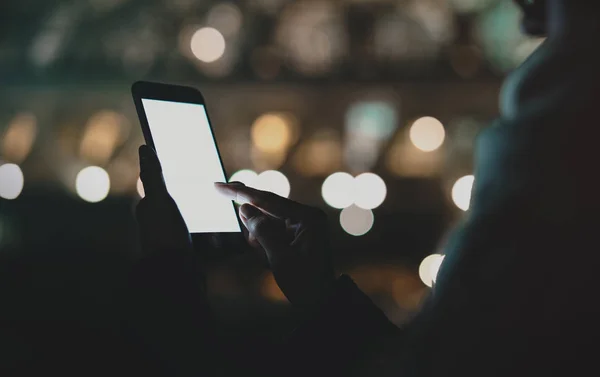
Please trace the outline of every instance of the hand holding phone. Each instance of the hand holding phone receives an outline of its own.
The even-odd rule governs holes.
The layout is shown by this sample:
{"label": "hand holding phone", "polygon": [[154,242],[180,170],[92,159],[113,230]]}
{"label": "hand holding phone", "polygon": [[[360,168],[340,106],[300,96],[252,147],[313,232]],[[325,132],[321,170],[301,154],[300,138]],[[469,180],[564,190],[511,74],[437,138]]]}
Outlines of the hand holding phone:
{"label": "hand holding phone", "polygon": [[188,87],[145,82],[136,82],[131,89],[146,143],[155,150],[161,165],[166,188],[178,207],[187,227],[191,233],[225,236],[229,234],[241,236],[241,227],[237,212],[232,201],[218,194],[214,186],[214,182],[226,182],[226,175],[212,129],[203,96],[198,90]]}
{"label": "hand holding phone", "polygon": [[159,255],[163,253],[192,252],[192,244],[189,231],[181,214],[176,204],[167,191],[159,161],[153,150],[148,145],[144,145],[139,148],[140,168],[140,174],[146,195],[138,204],[136,208],[136,216],[139,226],[142,250],[146,256]]}

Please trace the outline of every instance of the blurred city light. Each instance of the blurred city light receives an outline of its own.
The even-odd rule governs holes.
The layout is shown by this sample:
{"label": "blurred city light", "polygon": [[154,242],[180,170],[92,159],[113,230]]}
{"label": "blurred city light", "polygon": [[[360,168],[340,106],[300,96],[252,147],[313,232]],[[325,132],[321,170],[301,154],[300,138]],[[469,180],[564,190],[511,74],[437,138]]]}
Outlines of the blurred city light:
{"label": "blurred city light", "polygon": [[432,254],[423,259],[419,267],[419,275],[423,283],[429,287],[432,287],[436,280],[439,269],[444,259],[444,255],[438,254]]}
{"label": "blurred city light", "polygon": [[290,191],[291,189],[290,184],[286,176],[282,173],[278,171],[273,170],[269,170],[259,174],[257,178],[255,187],[260,190],[267,191],[274,193],[285,198],[289,197]]}
{"label": "blurred city light", "polygon": [[24,176],[22,171],[18,165],[11,163],[0,165],[0,197],[9,200],[13,200],[17,198],[21,193],[23,189],[24,185]]}
{"label": "blurred city light", "polygon": [[362,173],[354,179],[354,194],[355,192],[354,204],[360,208],[370,210],[379,207],[385,200],[387,193],[387,188],[383,179],[374,173]]}
{"label": "blurred city light", "polygon": [[544,38],[531,37],[521,32],[520,26],[522,19],[522,12],[516,4],[512,1],[498,1],[479,15],[474,26],[475,35],[485,54],[495,68],[504,72],[511,70],[520,65],[542,42]]}
{"label": "blurred city light", "polygon": [[345,123],[346,135],[346,141],[344,145],[344,161],[351,171],[359,172],[371,169],[377,161],[381,150],[385,143],[394,133],[398,125],[396,109],[389,103],[381,101],[373,101],[369,102],[359,102],[350,106],[346,115]]}
{"label": "blurred city light", "polygon": [[449,0],[454,9],[459,13],[471,13],[483,10],[496,0]]}
{"label": "blurred city light", "polygon": [[37,119],[33,114],[23,113],[13,118],[4,134],[2,141],[2,154],[4,159],[17,163],[23,162],[27,157],[31,151],[33,145],[37,134]]}
{"label": "blurred city light", "polygon": [[339,132],[333,129],[321,129],[312,137],[299,145],[293,157],[292,162],[296,170],[302,174],[308,176],[324,176],[341,168],[342,162],[342,144],[339,136]]}
{"label": "blurred city light", "polygon": [[413,144],[419,149],[425,152],[430,152],[436,150],[443,144],[445,137],[445,130],[443,124],[435,118],[431,117],[422,117],[414,122],[410,129],[410,138]]}
{"label": "blurred city light", "polygon": [[343,209],[352,205],[355,199],[354,184],[355,184],[353,176],[347,173],[342,172],[338,172],[327,177],[323,183],[321,193],[322,191],[322,196],[325,202],[330,206],[337,209]]}
{"label": "blurred city light", "polygon": [[380,101],[367,101],[356,103],[350,106],[346,114],[346,120],[345,127],[348,132],[353,132],[379,140],[388,140],[396,131],[398,124],[398,116],[394,105],[388,102]]}
{"label": "blurred city light", "polygon": [[249,187],[255,187],[257,180],[258,175],[255,171],[247,169],[243,169],[234,173],[230,178],[228,182],[240,182]]}
{"label": "blurred city light", "polygon": [[76,180],[76,190],[79,196],[84,200],[91,203],[96,203],[105,199],[110,191],[110,179],[108,173],[100,167],[94,166],[83,168],[77,175]]}
{"label": "blurred city light", "polygon": [[243,19],[242,13],[238,7],[232,3],[225,2],[216,5],[208,12],[206,24],[220,31],[226,38],[237,34],[241,27]]}
{"label": "blurred city light", "polygon": [[206,63],[211,63],[221,58],[225,52],[226,45],[224,37],[217,29],[210,27],[204,27],[197,30],[191,37],[191,50],[194,56],[199,60]]}
{"label": "blurred city light", "polygon": [[404,177],[432,177],[438,174],[443,164],[443,156],[435,152],[424,152],[413,145],[409,142],[397,142],[389,150],[385,160],[386,166],[390,171],[396,175]]}
{"label": "blurred city light", "polygon": [[126,139],[129,131],[127,121],[122,115],[112,111],[101,111],[91,117],[86,126],[80,146],[80,153],[83,158],[90,162],[98,164],[104,164],[110,159],[116,147]]}
{"label": "blurred city light", "polygon": [[137,179],[136,188],[137,192],[140,197],[143,198],[145,197],[145,192],[144,188],[143,183],[140,178]]}
{"label": "blurred city light", "polygon": [[428,37],[440,46],[453,40],[455,33],[454,16],[453,11],[447,1],[427,1],[421,0],[410,2],[407,8],[407,13],[412,16],[427,33]]}
{"label": "blurred city light", "polygon": [[273,301],[279,302],[283,302],[288,301],[286,297],[279,287],[273,276],[272,272],[268,271],[263,277],[260,290],[262,295],[266,298]]}
{"label": "blurred city light", "polygon": [[274,152],[266,152],[262,151],[253,145],[251,148],[250,159],[252,163],[253,168],[258,171],[271,170],[276,170],[280,168],[285,162],[287,157],[287,150],[281,150]]}
{"label": "blurred city light", "polygon": [[272,113],[268,113],[261,116],[253,123],[251,131],[251,137],[254,144],[258,149],[264,152],[278,152],[287,149],[292,141],[292,127],[287,119],[281,115]]}
{"label": "blurred city light", "polygon": [[374,216],[372,211],[360,208],[354,205],[348,207],[343,209],[340,214],[340,223],[344,231],[353,236],[362,236],[370,231],[374,223]]}
{"label": "blurred city light", "polygon": [[470,205],[472,189],[474,182],[474,175],[468,175],[458,179],[452,188],[452,198],[456,206],[461,210],[466,211],[469,209]]}
{"label": "blurred city light", "polygon": [[317,75],[325,73],[331,69],[335,63],[339,61],[346,51],[347,47],[346,35],[342,13],[337,4],[330,2],[299,1],[290,3],[285,9],[278,20],[276,35],[276,42],[291,65],[301,73],[309,75]]}

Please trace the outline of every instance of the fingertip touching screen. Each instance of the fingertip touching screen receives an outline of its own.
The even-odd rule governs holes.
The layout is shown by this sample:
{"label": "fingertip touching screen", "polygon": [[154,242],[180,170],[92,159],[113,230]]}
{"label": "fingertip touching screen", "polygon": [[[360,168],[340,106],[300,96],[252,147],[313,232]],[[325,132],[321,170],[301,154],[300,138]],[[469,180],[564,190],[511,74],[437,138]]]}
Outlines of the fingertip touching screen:
{"label": "fingertip touching screen", "polygon": [[241,232],[240,227],[232,201],[219,195],[214,186],[214,182],[225,182],[226,179],[204,105],[151,99],[141,99],[156,151],[161,164],[167,189],[175,201],[191,233]]}

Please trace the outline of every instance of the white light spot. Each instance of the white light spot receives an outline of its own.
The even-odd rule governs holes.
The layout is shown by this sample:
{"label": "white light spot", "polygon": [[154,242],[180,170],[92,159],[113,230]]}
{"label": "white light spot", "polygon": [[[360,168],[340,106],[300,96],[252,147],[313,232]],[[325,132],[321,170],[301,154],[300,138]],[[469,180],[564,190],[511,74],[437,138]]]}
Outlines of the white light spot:
{"label": "white light spot", "polygon": [[412,143],[419,149],[425,152],[430,152],[440,148],[445,139],[445,130],[443,124],[435,118],[431,117],[423,117],[414,122],[410,129],[410,138]]}
{"label": "white light spot", "polygon": [[359,207],[365,209],[373,209],[379,207],[385,200],[387,193],[386,185],[382,178],[373,173],[363,173],[355,178],[354,182],[355,190],[355,200],[354,204]]}
{"label": "white light spot", "polygon": [[24,186],[24,176],[19,166],[15,164],[5,164],[0,167],[0,197],[9,200],[13,200],[17,198],[21,193]]}
{"label": "white light spot", "polygon": [[138,178],[136,186],[137,192],[140,197],[143,198],[145,197],[145,192],[143,184],[141,180],[141,178]]}
{"label": "white light spot", "polygon": [[77,175],[76,180],[76,190],[79,196],[84,200],[93,203],[100,202],[106,198],[110,190],[110,179],[108,173],[102,168],[96,166],[93,166],[82,169]]}
{"label": "white light spot", "polygon": [[349,234],[355,236],[362,236],[370,231],[374,223],[374,216],[372,211],[360,208],[354,205],[353,205],[342,210],[340,214],[340,223],[343,229]]}
{"label": "white light spot", "polygon": [[471,195],[474,182],[474,175],[467,175],[457,180],[452,189],[452,198],[454,202],[457,207],[464,211],[468,210],[470,206]]}
{"label": "white light spot", "polygon": [[258,174],[252,170],[243,169],[235,173],[230,177],[229,182],[240,182],[249,187],[255,187],[258,175]]}
{"label": "white light spot", "polygon": [[192,52],[197,59],[203,62],[208,63],[214,62],[222,57],[225,51],[225,40],[222,34],[216,29],[209,27],[205,27],[198,30],[192,35],[191,42],[191,48]]}
{"label": "white light spot", "polygon": [[330,206],[334,208],[341,209],[351,206],[354,202],[355,198],[354,189],[354,177],[347,173],[341,172],[337,172],[326,178],[322,186],[322,195],[325,202]]}
{"label": "white light spot", "polygon": [[269,170],[259,174],[256,181],[256,189],[271,192],[283,197],[287,198],[289,196],[291,188],[288,180],[285,175],[278,171],[273,170]]}
{"label": "white light spot", "polygon": [[428,286],[428,287],[432,287],[436,280],[439,269],[444,259],[444,256],[440,254],[433,254],[426,257],[421,263],[419,267],[419,275],[424,284]]}

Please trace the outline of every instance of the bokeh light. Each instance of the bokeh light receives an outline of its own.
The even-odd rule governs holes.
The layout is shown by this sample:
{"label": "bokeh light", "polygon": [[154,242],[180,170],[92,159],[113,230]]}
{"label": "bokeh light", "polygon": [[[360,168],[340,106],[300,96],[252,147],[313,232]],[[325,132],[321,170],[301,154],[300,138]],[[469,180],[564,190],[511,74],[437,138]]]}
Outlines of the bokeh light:
{"label": "bokeh light", "polygon": [[274,193],[278,195],[286,198],[289,196],[291,188],[290,184],[286,176],[282,173],[278,171],[273,170],[269,170],[259,174],[256,181],[256,189],[267,191]]}
{"label": "bokeh light", "polygon": [[251,137],[254,144],[261,151],[269,153],[285,150],[291,143],[292,139],[292,131],[291,126],[287,119],[282,115],[269,113],[261,116],[253,123],[251,131]]}
{"label": "bokeh light", "polygon": [[344,231],[353,236],[360,236],[364,235],[370,231],[374,223],[374,216],[372,210],[363,209],[354,205],[348,207],[343,209],[340,214],[340,223]]}
{"label": "bokeh light", "polygon": [[325,176],[330,173],[334,172],[342,167],[342,158],[343,150],[341,139],[337,130],[324,128],[317,131],[313,137],[300,144],[295,152],[291,161],[295,169],[303,175],[310,176]]}
{"label": "bokeh light", "polygon": [[430,152],[436,150],[443,144],[445,137],[445,130],[443,124],[435,118],[431,117],[423,117],[416,120],[411,127],[409,136],[412,143],[419,149],[426,152]]}
{"label": "bokeh light", "polygon": [[451,195],[454,202],[457,207],[464,211],[468,210],[470,206],[471,197],[472,189],[474,182],[474,175],[467,175],[457,180],[453,186]]}
{"label": "bokeh light", "polygon": [[231,3],[221,3],[214,6],[209,12],[207,16],[207,24],[212,27],[213,27],[222,32],[223,36],[234,36],[240,29],[242,24],[243,18],[241,11],[237,6]]}
{"label": "bokeh light", "polygon": [[321,192],[324,200],[328,205],[334,208],[339,209],[347,208],[353,204],[355,199],[354,187],[355,181],[354,177],[348,173],[338,172],[327,177],[323,183]]}
{"label": "bokeh light", "polygon": [[439,269],[444,259],[444,255],[438,254],[432,254],[423,259],[419,267],[419,275],[424,284],[428,286],[428,287],[432,287],[436,280]]}
{"label": "bokeh light", "polygon": [[383,179],[374,173],[362,173],[354,179],[354,191],[355,193],[354,204],[363,209],[373,209],[379,207],[385,200],[387,193],[387,188]]}
{"label": "bokeh light", "polygon": [[136,184],[136,188],[138,195],[142,198],[146,197],[145,196],[145,192],[144,188],[143,183],[139,177]]}
{"label": "bokeh light", "polygon": [[238,171],[231,175],[229,182],[240,182],[249,187],[255,187],[258,175],[255,171],[247,169],[242,170]]}
{"label": "bokeh light", "polygon": [[94,166],[83,168],[77,175],[76,180],[76,190],[79,196],[84,200],[91,203],[96,203],[105,199],[110,191],[110,179],[108,173],[100,167]]}
{"label": "bokeh light", "polygon": [[10,163],[0,166],[0,197],[9,200],[13,200],[17,198],[21,193],[23,189],[24,185],[24,176],[22,171],[19,166],[15,164]]}
{"label": "bokeh light", "polygon": [[116,147],[124,141],[128,135],[127,121],[122,115],[112,111],[101,111],[91,117],[87,123],[80,146],[80,153],[82,157],[92,163],[102,164],[108,161],[112,155]]}
{"label": "bokeh light", "polygon": [[485,56],[490,62],[492,67],[502,72],[507,72],[517,67],[528,57],[533,53],[545,39],[543,38],[529,36],[521,32],[522,11],[515,1],[497,1],[488,7],[475,18],[475,24],[473,29],[476,39],[481,47]]}
{"label": "bokeh light", "polygon": [[346,141],[344,145],[344,161],[349,170],[356,172],[370,170],[375,165],[386,142],[394,133],[398,125],[398,115],[395,107],[392,103],[384,101],[362,101],[352,104],[349,108],[346,114],[345,125],[345,131]]}
{"label": "bokeh light", "polygon": [[471,13],[483,10],[491,4],[494,0],[450,0],[452,7],[459,13]]}
{"label": "bokeh light", "polygon": [[304,1],[289,2],[277,22],[275,41],[279,49],[290,65],[298,71],[307,75],[321,75],[328,72],[338,62],[342,59],[347,50],[347,34],[344,28],[344,17],[339,4],[334,2]]}
{"label": "bokeh light", "polygon": [[211,27],[204,27],[197,30],[191,37],[191,50],[194,56],[199,60],[206,63],[214,62],[221,58],[225,52],[226,45],[224,36],[216,29]]}
{"label": "bokeh light", "polygon": [[16,116],[9,125],[2,139],[2,154],[5,159],[16,163],[20,163],[24,161],[30,153],[37,134],[37,118],[32,114],[24,113]]}

